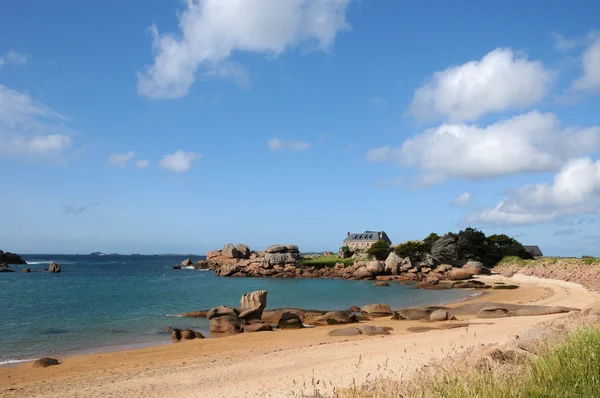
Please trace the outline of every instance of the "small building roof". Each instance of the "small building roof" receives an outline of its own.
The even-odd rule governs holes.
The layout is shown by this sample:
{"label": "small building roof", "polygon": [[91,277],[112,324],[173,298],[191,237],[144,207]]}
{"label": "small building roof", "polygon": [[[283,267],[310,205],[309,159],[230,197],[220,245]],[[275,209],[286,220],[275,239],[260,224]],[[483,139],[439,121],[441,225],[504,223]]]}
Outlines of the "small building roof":
{"label": "small building roof", "polygon": [[349,233],[346,239],[344,239],[344,242],[375,242],[381,239],[386,240],[391,243],[391,241],[387,235],[384,231],[366,231],[362,233]]}
{"label": "small building roof", "polygon": [[535,257],[541,257],[544,255],[539,247],[540,246],[530,245],[524,245],[523,248],[530,254]]}

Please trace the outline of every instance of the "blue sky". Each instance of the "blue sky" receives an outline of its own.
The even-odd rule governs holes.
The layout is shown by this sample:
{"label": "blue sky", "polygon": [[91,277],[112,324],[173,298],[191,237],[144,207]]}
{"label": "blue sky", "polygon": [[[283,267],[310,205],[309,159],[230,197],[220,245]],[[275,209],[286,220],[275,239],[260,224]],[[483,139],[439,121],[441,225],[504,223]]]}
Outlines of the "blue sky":
{"label": "blue sky", "polygon": [[474,226],[488,233],[506,233],[553,255],[600,255],[600,161],[600,24],[600,3],[592,1],[508,1],[500,3],[372,0],[211,0],[59,1],[25,0],[0,3],[0,172],[3,178],[1,249],[24,253],[84,253],[95,251],[130,253],[205,252],[229,242],[244,243],[258,249],[274,243],[296,243],[305,251],[336,249],[348,231],[385,230],[395,243]]}

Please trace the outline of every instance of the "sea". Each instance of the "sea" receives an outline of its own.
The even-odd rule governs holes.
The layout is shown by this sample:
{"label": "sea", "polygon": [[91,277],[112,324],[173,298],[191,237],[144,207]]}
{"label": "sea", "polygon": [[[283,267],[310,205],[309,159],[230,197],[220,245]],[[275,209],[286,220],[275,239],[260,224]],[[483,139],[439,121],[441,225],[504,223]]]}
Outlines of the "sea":
{"label": "sea", "polygon": [[[157,255],[21,255],[28,264],[17,266],[17,273],[0,273],[0,366],[13,366],[17,363],[45,356],[61,357],[79,354],[87,354],[171,343],[170,327],[193,329],[210,336],[207,319],[176,317],[181,313],[211,308],[218,305],[237,306],[243,293],[259,290],[268,290],[267,309],[284,307],[325,310],[337,310],[374,303],[387,303],[393,308],[422,305],[442,304],[462,300],[474,293],[466,290],[423,290],[392,282],[389,287],[374,287],[372,281],[354,281],[335,279],[224,278],[215,276],[212,271],[188,269],[175,270],[171,268],[188,258],[195,262],[205,257],[199,256]],[[62,273],[33,272],[24,274],[21,269],[28,267],[33,271],[42,271],[55,261],[62,269]]]}

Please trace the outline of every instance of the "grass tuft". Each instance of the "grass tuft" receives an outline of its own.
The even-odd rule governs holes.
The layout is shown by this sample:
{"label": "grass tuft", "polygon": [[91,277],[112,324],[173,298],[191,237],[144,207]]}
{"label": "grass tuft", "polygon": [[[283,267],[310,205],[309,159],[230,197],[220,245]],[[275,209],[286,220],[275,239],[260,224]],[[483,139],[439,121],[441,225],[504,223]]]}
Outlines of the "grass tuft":
{"label": "grass tuft", "polygon": [[302,260],[302,264],[305,266],[313,266],[317,268],[333,267],[338,263],[342,263],[346,265],[351,265],[354,263],[354,259],[350,258],[343,259],[337,255],[333,254],[331,255],[318,257],[318,258]]}

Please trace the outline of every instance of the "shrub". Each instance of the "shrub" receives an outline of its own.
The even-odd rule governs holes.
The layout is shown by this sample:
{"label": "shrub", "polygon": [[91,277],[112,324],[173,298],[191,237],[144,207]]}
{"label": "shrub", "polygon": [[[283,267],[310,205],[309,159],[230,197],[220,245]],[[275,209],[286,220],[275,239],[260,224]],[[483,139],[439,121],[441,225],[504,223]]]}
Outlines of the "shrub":
{"label": "shrub", "polygon": [[432,246],[434,242],[441,238],[438,234],[434,233],[432,233],[426,237],[423,241],[424,247],[424,251],[429,252],[431,252]]}
{"label": "shrub", "polygon": [[420,241],[408,241],[403,243],[396,246],[394,250],[398,256],[403,258],[408,257],[413,261],[417,261],[421,259],[422,254],[426,252],[425,247],[425,243]]}
{"label": "shrub", "polygon": [[385,240],[379,240],[373,244],[367,251],[367,253],[371,256],[375,257],[376,259],[381,260],[386,258],[389,252],[390,246],[389,242]]}
{"label": "shrub", "polygon": [[347,246],[342,246],[338,251],[339,256],[342,258],[348,258],[352,256],[352,252],[350,248]]}

